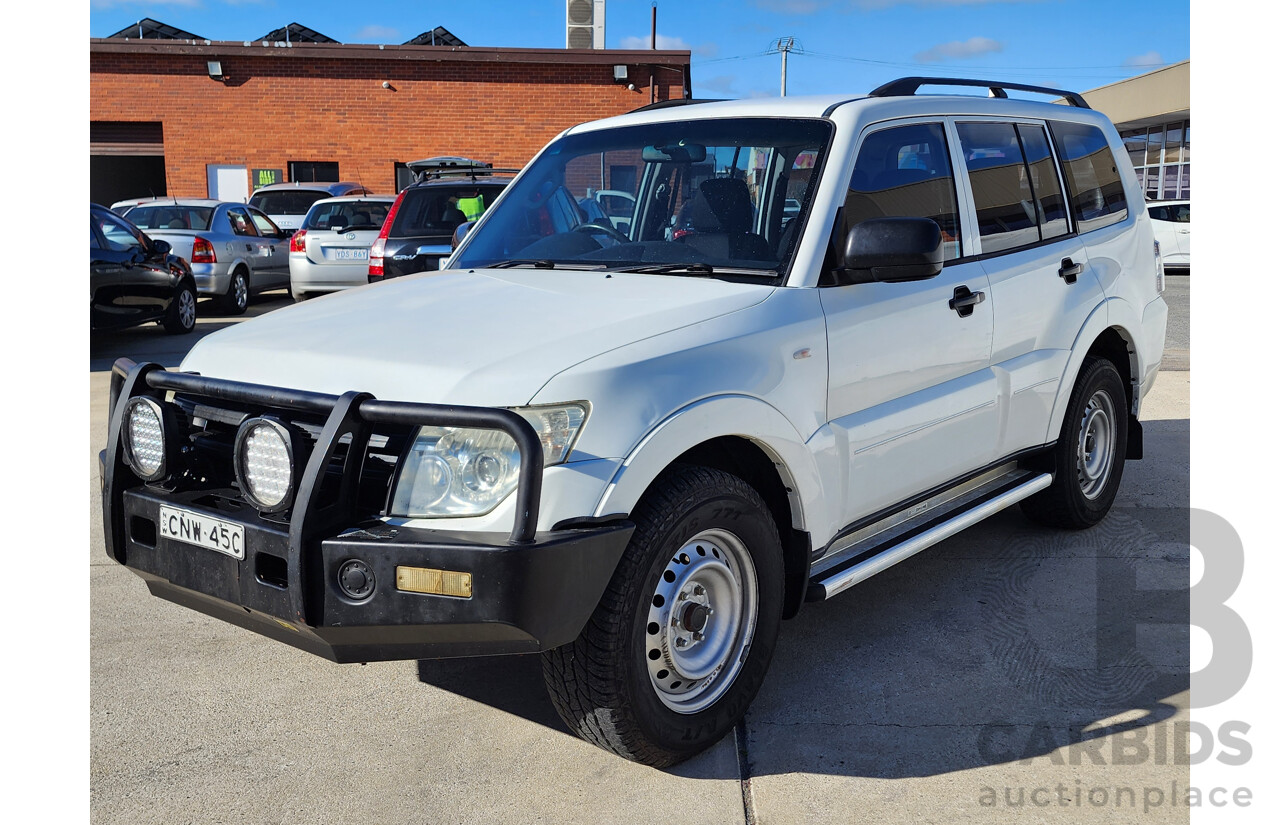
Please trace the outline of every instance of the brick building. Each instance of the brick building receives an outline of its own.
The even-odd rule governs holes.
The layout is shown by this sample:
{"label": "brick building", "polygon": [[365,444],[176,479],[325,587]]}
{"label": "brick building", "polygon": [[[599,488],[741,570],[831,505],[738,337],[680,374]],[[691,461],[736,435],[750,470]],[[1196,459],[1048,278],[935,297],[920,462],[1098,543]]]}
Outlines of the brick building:
{"label": "brick building", "polygon": [[458,155],[490,161],[499,167],[520,167],[561,130],[581,122],[623,113],[653,102],[685,97],[690,85],[690,52],[574,49],[513,49],[427,45],[367,45],[326,42],[235,41],[115,37],[90,39],[90,109],[91,199],[102,204],[150,194],[240,200],[263,182],[297,180],[356,180],[375,191],[392,193],[405,184],[404,162],[439,155]]}

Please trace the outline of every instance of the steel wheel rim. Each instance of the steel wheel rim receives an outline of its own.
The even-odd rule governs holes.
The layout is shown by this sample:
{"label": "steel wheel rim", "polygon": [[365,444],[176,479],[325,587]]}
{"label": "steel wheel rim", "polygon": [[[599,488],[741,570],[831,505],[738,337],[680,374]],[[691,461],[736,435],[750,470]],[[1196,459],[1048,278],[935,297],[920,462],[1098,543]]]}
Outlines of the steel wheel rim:
{"label": "steel wheel rim", "polygon": [[196,318],[196,302],[194,294],[189,290],[185,289],[180,292],[178,299],[178,317],[181,324],[184,329],[189,329],[195,326]]}
{"label": "steel wheel rim", "polygon": [[666,564],[649,603],[644,640],[644,653],[651,685],[665,706],[679,714],[693,714],[705,709],[722,697],[737,677],[751,648],[758,617],[758,590],[754,565],[743,541],[726,530],[704,530],[685,543]]}
{"label": "steel wheel rim", "polygon": [[1116,446],[1116,420],[1114,406],[1109,394],[1100,390],[1090,398],[1082,416],[1077,449],[1078,478],[1081,490],[1086,499],[1094,500],[1104,491],[1111,474]]}
{"label": "steel wheel rim", "polygon": [[238,274],[234,277],[232,288],[234,292],[235,303],[237,307],[242,308],[247,306],[248,292],[247,282],[242,274]]}

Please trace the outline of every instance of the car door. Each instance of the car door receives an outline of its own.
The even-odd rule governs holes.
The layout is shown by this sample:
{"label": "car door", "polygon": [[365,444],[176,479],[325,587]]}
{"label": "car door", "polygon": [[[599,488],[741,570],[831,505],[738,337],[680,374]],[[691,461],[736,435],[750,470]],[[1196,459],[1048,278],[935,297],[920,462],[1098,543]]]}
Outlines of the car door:
{"label": "car door", "polygon": [[121,281],[123,254],[109,248],[101,233],[98,220],[91,209],[90,262],[91,323],[94,328],[108,326],[111,321],[109,308]]}
{"label": "car door", "polygon": [[244,256],[250,267],[250,279],[251,289],[256,290],[271,283],[275,278],[270,269],[269,244],[264,243],[248,213],[248,207],[236,205],[228,208],[226,212],[233,236],[232,247],[237,250],[243,249],[239,254]]}
{"label": "car door", "polygon": [[1051,412],[1074,341],[1089,314],[1102,300],[1102,288],[1089,262],[1083,241],[1072,229],[1063,184],[1044,123],[1033,121],[1015,122],[1008,119],[967,118],[954,121],[959,168],[963,163],[967,208],[976,218],[975,248],[989,281],[991,298],[996,310],[991,362],[998,382],[999,430],[996,452],[1000,458],[1044,444]]}
{"label": "car door", "polygon": [[[843,515],[846,525],[952,480],[992,461],[997,428],[995,379],[990,368],[994,304],[985,300],[989,282],[980,262],[965,254],[969,243],[962,225],[947,135],[941,120],[872,127],[861,139],[836,238],[841,244],[849,228],[866,219],[885,217],[928,217],[938,222],[943,232],[945,264],[942,273],[930,279],[906,283],[820,284],[821,303],[826,317],[830,358],[828,396],[830,424],[848,466]],[[956,297],[982,295],[956,305]]]}
{"label": "car door", "polygon": [[259,284],[266,286],[286,285],[289,281],[289,267],[288,263],[289,241],[284,232],[265,214],[251,207],[245,207],[259,235],[259,246],[263,263],[260,271],[265,274],[265,278],[259,280]]}

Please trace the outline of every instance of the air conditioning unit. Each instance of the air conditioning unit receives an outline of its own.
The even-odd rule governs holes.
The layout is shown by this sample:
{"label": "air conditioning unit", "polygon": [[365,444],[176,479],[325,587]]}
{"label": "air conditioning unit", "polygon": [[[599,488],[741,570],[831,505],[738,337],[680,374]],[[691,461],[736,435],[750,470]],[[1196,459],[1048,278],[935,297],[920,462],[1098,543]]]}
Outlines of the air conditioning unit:
{"label": "air conditioning unit", "polygon": [[605,49],[605,0],[566,0],[566,49]]}

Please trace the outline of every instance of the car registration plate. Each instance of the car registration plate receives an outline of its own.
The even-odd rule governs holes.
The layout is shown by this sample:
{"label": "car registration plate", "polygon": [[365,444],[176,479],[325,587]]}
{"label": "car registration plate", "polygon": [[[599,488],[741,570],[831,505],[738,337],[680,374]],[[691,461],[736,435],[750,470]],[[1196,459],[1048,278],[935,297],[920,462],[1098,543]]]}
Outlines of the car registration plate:
{"label": "car registration plate", "polygon": [[335,260],[368,260],[368,249],[328,249],[330,259]]}
{"label": "car registration plate", "polygon": [[245,534],[243,526],[178,508],[161,505],[159,515],[161,536],[219,552],[240,560],[245,558]]}

